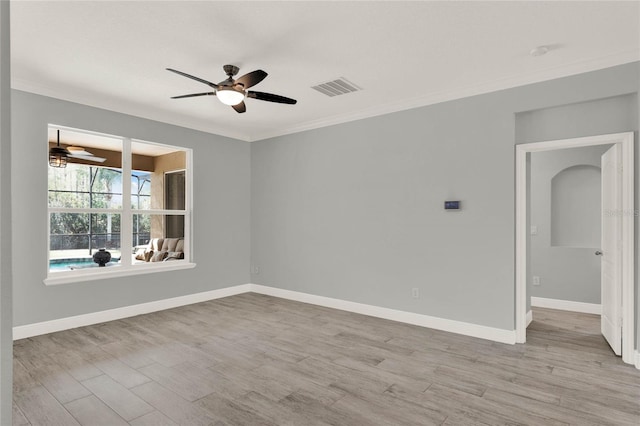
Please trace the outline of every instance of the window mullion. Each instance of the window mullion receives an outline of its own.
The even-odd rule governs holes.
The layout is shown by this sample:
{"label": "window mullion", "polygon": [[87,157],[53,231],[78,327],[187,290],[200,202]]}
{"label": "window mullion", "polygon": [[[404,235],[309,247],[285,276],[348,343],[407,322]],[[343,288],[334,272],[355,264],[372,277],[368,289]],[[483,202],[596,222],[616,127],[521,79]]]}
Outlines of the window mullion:
{"label": "window mullion", "polygon": [[121,259],[120,261],[122,266],[130,266],[132,261],[131,256],[133,244],[133,225],[131,203],[131,187],[132,165],[131,138],[124,138],[123,142],[122,163],[122,207],[123,209],[121,219]]}

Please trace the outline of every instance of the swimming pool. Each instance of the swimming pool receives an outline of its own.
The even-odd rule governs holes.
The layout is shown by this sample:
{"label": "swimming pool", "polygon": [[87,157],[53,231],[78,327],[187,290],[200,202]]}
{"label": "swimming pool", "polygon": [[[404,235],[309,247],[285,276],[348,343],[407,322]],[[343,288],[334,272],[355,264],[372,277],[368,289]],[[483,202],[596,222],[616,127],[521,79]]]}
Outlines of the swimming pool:
{"label": "swimming pool", "polygon": [[[55,272],[62,271],[67,271],[75,269],[81,269],[95,266],[96,268],[97,265],[92,258],[77,258],[73,259],[54,259],[50,260],[49,265],[49,271]],[[106,265],[109,266],[117,265],[120,259],[116,258]]]}

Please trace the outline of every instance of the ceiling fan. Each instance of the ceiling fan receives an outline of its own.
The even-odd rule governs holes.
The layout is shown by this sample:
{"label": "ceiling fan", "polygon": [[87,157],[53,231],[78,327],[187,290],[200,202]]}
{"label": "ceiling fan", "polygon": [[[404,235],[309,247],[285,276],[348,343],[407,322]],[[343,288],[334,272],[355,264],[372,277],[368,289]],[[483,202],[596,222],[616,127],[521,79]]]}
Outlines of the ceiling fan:
{"label": "ceiling fan", "polygon": [[88,161],[102,163],[107,160],[104,158],[95,156],[95,155],[87,151],[83,147],[75,146],[69,146],[66,148],[60,147],[60,130],[57,130],[57,146],[51,147],[49,151],[49,162],[50,166],[55,167],[62,168],[66,167],[69,157]]}
{"label": "ceiling fan", "polygon": [[262,81],[268,74],[262,70],[257,70],[244,75],[236,79],[232,78],[238,73],[239,67],[232,65],[224,65],[223,69],[229,78],[217,84],[185,73],[168,67],[167,70],[183,76],[203,83],[216,90],[209,92],[198,93],[176,96],[172,97],[171,99],[183,98],[201,96],[216,96],[223,104],[232,106],[235,111],[242,114],[246,111],[245,98],[251,98],[265,101],[288,104],[297,104],[296,100],[282,96],[269,93],[246,90]]}

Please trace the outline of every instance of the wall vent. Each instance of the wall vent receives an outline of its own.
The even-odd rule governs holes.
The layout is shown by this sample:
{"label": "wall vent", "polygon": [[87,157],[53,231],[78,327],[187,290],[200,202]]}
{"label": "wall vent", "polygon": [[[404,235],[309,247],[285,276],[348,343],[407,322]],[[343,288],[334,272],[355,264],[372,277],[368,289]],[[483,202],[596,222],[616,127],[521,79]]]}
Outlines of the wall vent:
{"label": "wall vent", "polygon": [[360,87],[352,83],[343,77],[338,78],[338,79],[317,85],[311,87],[314,89],[330,97],[332,97],[362,90]]}

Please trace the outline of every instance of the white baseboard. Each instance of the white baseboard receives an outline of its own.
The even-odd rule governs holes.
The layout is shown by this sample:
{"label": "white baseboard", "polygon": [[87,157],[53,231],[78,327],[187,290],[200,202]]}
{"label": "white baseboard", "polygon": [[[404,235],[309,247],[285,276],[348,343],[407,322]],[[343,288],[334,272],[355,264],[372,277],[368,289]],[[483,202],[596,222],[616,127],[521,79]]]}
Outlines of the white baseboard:
{"label": "white baseboard", "polygon": [[342,300],[260,285],[252,284],[252,291],[257,293],[337,309],[361,314],[445,331],[509,344],[515,344],[515,330],[507,330],[425,315]]}
{"label": "white baseboard", "polygon": [[531,296],[531,307],[538,307],[561,310],[584,313],[601,315],[601,304],[596,304],[563,300],[535,297]]}
{"label": "white baseboard", "polygon": [[[252,292],[361,314],[479,338],[509,344],[515,344],[516,330],[506,330],[397,310],[298,292],[255,284],[245,284],[236,286],[129,306],[15,327],[13,329],[13,339],[16,340],[134,316],[245,293]],[[600,314],[600,305],[532,297],[532,306]],[[635,349],[633,358],[636,369],[640,369],[640,352]],[[527,312],[527,326],[532,320],[532,310]]]}
{"label": "white baseboard", "polygon": [[172,308],[230,296],[248,292],[251,291],[251,284],[244,284],[231,287],[155,301],[96,312],[37,323],[13,327],[13,339],[16,340],[44,334],[125,318]]}
{"label": "white baseboard", "polygon": [[507,330],[398,310],[309,294],[254,284],[245,284],[226,288],[134,305],[21,326],[13,327],[13,338],[16,340],[129,317],[244,293],[252,292],[362,314],[454,333],[485,339],[502,343],[515,344],[515,330]]}

